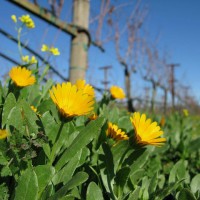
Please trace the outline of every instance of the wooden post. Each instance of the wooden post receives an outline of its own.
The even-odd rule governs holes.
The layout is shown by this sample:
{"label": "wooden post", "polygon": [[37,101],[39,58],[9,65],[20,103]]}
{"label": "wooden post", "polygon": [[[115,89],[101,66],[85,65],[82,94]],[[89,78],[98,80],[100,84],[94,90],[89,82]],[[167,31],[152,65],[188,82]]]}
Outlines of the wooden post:
{"label": "wooden post", "polygon": [[172,104],[172,109],[174,112],[175,104],[175,87],[174,82],[175,84],[174,72],[174,68],[178,66],[180,66],[180,64],[171,64],[167,65],[171,68],[170,80],[171,88]]}
{"label": "wooden post", "polygon": [[144,87],[145,93],[145,107],[147,111],[149,108],[149,92],[150,88],[148,87]]}
{"label": "wooden post", "polygon": [[152,89],[151,104],[151,112],[154,113],[155,109],[155,101],[157,90],[158,83],[156,82],[152,79],[150,80],[152,85]]}
{"label": "wooden post", "polygon": [[[88,45],[89,40],[88,36],[85,31],[82,31],[78,32],[77,36],[72,36],[71,43],[70,67],[69,70],[69,78],[70,82],[74,83],[79,79],[85,79],[86,72],[87,68]],[[74,0],[73,3],[73,25],[76,26],[81,27],[87,30],[89,25],[89,10],[90,4],[89,0]]]}
{"label": "wooden post", "polygon": [[104,70],[104,81],[101,82],[104,84],[104,90],[106,91],[108,89],[108,85],[110,82],[108,80],[108,70],[112,68],[112,66],[102,66],[104,67],[99,67],[100,70]]}
{"label": "wooden post", "polygon": [[165,87],[164,92],[164,114],[166,114],[167,108],[167,99],[168,91]]}
{"label": "wooden post", "polygon": [[167,110],[167,101],[168,93],[168,89],[165,87],[160,85],[160,88],[164,91],[163,102],[163,111],[166,116]]}

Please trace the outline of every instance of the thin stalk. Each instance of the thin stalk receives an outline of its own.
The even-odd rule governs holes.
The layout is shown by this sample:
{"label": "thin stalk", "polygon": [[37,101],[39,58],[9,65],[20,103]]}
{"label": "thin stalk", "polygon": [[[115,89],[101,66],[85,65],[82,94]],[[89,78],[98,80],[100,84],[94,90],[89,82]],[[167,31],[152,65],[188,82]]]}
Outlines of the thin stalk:
{"label": "thin stalk", "polygon": [[22,52],[21,39],[21,34],[22,28],[21,26],[18,30],[18,36],[17,34],[18,43],[18,47],[20,55],[21,60],[23,55]]}

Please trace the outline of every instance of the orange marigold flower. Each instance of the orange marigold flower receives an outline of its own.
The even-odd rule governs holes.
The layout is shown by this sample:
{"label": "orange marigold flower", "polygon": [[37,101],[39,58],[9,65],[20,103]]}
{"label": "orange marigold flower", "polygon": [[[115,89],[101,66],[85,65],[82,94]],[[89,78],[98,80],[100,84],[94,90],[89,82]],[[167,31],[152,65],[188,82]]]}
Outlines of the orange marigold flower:
{"label": "orange marigold flower", "polygon": [[117,86],[111,86],[110,90],[111,96],[115,99],[124,99],[125,98],[125,94],[122,88],[121,88]]}
{"label": "orange marigold flower", "polygon": [[83,90],[83,94],[84,93],[93,97],[95,96],[95,92],[93,87],[91,85],[87,84],[85,84],[86,82],[87,81],[83,80],[79,79],[81,80],[77,80],[75,85],[76,85],[79,90]]}
{"label": "orange marigold flower", "polygon": [[50,96],[53,101],[56,105],[62,115],[66,117],[72,117],[76,116],[87,115],[92,113],[94,108],[93,106],[94,104],[94,100],[93,96],[86,94],[83,89],[78,89],[76,85],[73,85],[69,82],[66,83],[58,84],[51,89],[50,92]]}
{"label": "orange marigold flower", "polygon": [[15,84],[16,85],[20,87],[22,87],[29,86],[34,84],[36,80],[34,76],[33,77],[32,72],[24,67],[15,67],[10,70],[9,75],[12,80]]}
{"label": "orange marigold flower", "polygon": [[136,111],[130,119],[135,130],[135,136],[137,144],[146,145],[150,144],[148,145],[160,146],[164,144],[165,141],[166,143],[166,138],[160,138],[161,135],[163,135],[163,131],[161,131],[159,125],[158,127],[157,122],[151,122],[151,119],[146,119],[146,115],[144,114],[140,115],[140,113]]}
{"label": "orange marigold flower", "polygon": [[106,135],[111,138],[112,138],[117,141],[124,140],[128,140],[129,138],[126,134],[125,132],[120,129],[119,129],[117,125],[113,124],[110,122],[108,124],[108,128],[106,132]]}

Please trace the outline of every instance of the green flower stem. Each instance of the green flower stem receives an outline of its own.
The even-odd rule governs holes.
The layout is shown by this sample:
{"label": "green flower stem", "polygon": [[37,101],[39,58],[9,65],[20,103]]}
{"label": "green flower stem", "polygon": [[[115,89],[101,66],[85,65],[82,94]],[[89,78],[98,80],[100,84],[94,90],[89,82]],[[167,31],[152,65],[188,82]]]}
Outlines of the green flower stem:
{"label": "green flower stem", "polygon": [[18,30],[18,37],[17,35],[18,41],[18,47],[20,55],[20,57],[21,59],[23,55],[22,52],[21,39],[21,37],[22,25]]}

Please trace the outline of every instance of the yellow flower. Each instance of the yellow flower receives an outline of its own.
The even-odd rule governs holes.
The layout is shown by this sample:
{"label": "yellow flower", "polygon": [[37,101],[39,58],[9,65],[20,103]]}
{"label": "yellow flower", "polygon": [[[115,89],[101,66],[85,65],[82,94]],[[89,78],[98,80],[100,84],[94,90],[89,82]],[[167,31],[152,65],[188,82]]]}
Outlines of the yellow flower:
{"label": "yellow flower", "polygon": [[83,90],[79,89],[78,89],[76,85],[73,85],[69,82],[65,82],[67,83],[58,84],[51,89],[50,92],[50,96],[51,98],[58,108],[60,113],[64,116],[67,117],[71,117],[85,115],[91,114],[93,110],[94,100],[93,96],[92,96],[85,94]]}
{"label": "yellow flower", "polygon": [[163,131],[161,131],[159,125],[158,127],[157,122],[151,122],[151,119],[146,119],[146,115],[144,114],[140,115],[140,113],[139,112],[135,112],[133,115],[133,117],[130,117],[130,119],[135,130],[135,137],[138,144],[145,145],[152,145],[159,146],[163,145],[166,140],[166,138],[159,138],[163,133]]}
{"label": "yellow flower", "polygon": [[125,98],[125,94],[122,88],[121,88],[117,86],[112,86],[110,89],[111,96],[115,99],[121,99]]}
{"label": "yellow flower", "polygon": [[16,15],[12,15],[11,18],[15,24],[17,22],[17,18]]}
{"label": "yellow flower", "polygon": [[34,57],[33,55],[29,61],[30,65],[31,64],[37,63],[37,58],[36,60],[35,55]]}
{"label": "yellow flower", "polygon": [[0,129],[0,139],[4,139],[9,135],[7,131],[4,129]]}
{"label": "yellow flower", "polygon": [[35,28],[35,26],[34,22],[30,17],[29,15],[23,15],[19,18],[22,23],[26,25],[27,28]]}
{"label": "yellow flower", "polygon": [[51,48],[48,46],[44,44],[43,43],[41,50],[41,51],[45,52],[49,52],[54,55],[56,56],[61,54],[60,53],[58,49],[59,48],[51,47]]}
{"label": "yellow flower", "polygon": [[12,80],[15,84],[16,85],[20,87],[24,87],[26,86],[33,85],[35,82],[36,81],[34,76],[32,76],[32,72],[24,67],[25,68],[21,67],[15,67],[10,70],[9,75]]}
{"label": "yellow flower", "polygon": [[28,63],[29,61],[29,56],[27,54],[26,56],[22,56],[22,61]]}
{"label": "yellow flower", "polygon": [[37,112],[37,108],[33,107],[35,106],[30,106],[33,111],[40,117],[42,116],[38,113],[40,112]]}
{"label": "yellow flower", "polygon": [[36,58],[34,57],[36,56],[32,56],[30,60],[28,55],[25,56],[22,56],[22,60],[23,62],[33,64],[37,62]]}
{"label": "yellow flower", "polygon": [[189,115],[189,111],[186,109],[184,109],[182,110],[185,117],[187,117]]}
{"label": "yellow flower", "polygon": [[112,138],[117,141],[124,140],[128,140],[129,138],[126,134],[125,132],[120,129],[119,129],[117,125],[113,124],[110,122],[108,124],[108,128],[106,132],[106,135],[111,138]]}
{"label": "yellow flower", "polygon": [[49,50],[49,52],[56,56],[59,55],[60,55],[60,53],[58,49],[59,48],[51,47]]}
{"label": "yellow flower", "polygon": [[95,96],[95,92],[93,87],[91,85],[87,84],[85,86],[85,82],[87,81],[83,80],[79,79],[81,80],[77,80],[75,84],[79,90],[83,90],[83,93],[86,94],[87,94],[93,97]]}
{"label": "yellow flower", "polygon": [[42,52],[46,52],[49,51],[49,47],[47,45],[43,44],[41,50]]}
{"label": "yellow flower", "polygon": [[36,108],[33,106],[31,106],[31,108],[36,114],[37,112],[37,108]]}

